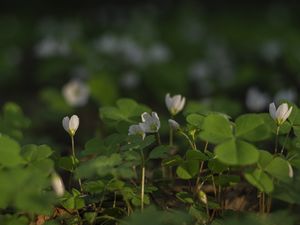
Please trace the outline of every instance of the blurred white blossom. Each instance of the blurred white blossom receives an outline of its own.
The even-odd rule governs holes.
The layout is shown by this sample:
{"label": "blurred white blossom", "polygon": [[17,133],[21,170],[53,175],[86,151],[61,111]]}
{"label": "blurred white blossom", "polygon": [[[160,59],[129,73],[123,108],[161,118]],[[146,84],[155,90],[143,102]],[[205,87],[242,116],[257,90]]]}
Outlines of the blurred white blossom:
{"label": "blurred white blossom", "polygon": [[279,102],[283,100],[289,101],[291,102],[295,102],[297,99],[297,93],[295,89],[289,88],[291,89],[285,89],[279,90],[276,94],[274,98],[275,102]]}
{"label": "blurred white blossom", "polygon": [[90,91],[88,86],[83,82],[77,79],[73,79],[63,87],[62,92],[65,99],[67,103],[71,106],[76,106],[74,107],[80,106],[84,106],[87,102],[89,97]]}
{"label": "blurred white blossom", "polygon": [[115,35],[111,34],[106,34],[101,37],[97,40],[95,41],[94,46],[97,50],[105,54],[112,55],[130,63],[139,66],[144,65],[146,62],[146,55],[145,51],[142,46],[139,45],[135,40],[131,38],[126,36],[124,37],[119,37]]}
{"label": "blurred white blossom", "polygon": [[262,45],[261,50],[261,54],[266,61],[272,62],[277,59],[280,55],[282,50],[281,51],[281,46],[279,42],[274,40],[270,40]]}
{"label": "blurred white blossom", "polygon": [[212,69],[209,64],[205,61],[196,61],[196,62],[192,64],[188,70],[189,70],[188,73],[191,80],[196,87],[196,91],[200,93],[198,94],[202,94],[207,95],[211,93],[213,89],[213,87],[210,81],[210,79],[212,76]]}
{"label": "blurred white blossom", "polygon": [[149,63],[162,63],[167,62],[169,61],[171,57],[171,53],[169,49],[166,45],[160,43],[156,43],[150,47],[148,51],[148,55],[147,58]]}
{"label": "blurred white blossom", "polygon": [[118,52],[119,48],[119,41],[116,36],[115,36],[111,34],[107,34],[105,35],[104,35],[95,41],[94,45],[95,49],[106,54],[115,54]]}
{"label": "blurred white blossom", "polygon": [[183,108],[185,104],[185,97],[184,97],[180,95],[174,95],[172,98],[168,92],[165,97],[165,102],[168,109],[171,114],[172,115],[174,116],[175,115],[181,111],[182,111]]}
{"label": "blurred white blossom", "polygon": [[140,124],[133,124],[135,125],[131,125],[129,128],[128,135],[139,135],[143,138],[141,139],[144,139],[146,134],[145,135],[145,130],[143,128]]}
{"label": "blurred white blossom", "polygon": [[249,110],[257,112],[260,111],[264,110],[268,105],[270,101],[270,97],[265,93],[262,92],[255,87],[250,87],[252,88],[249,88],[246,94],[246,105]]}
{"label": "blurred white blossom", "polygon": [[139,75],[132,71],[131,71],[129,72],[128,72],[122,75],[122,76],[120,80],[120,85],[126,89],[131,90],[135,88],[139,85],[140,81]]}
{"label": "blurred white blossom", "polygon": [[135,65],[141,66],[145,64],[146,62],[146,55],[142,47],[136,42],[132,39],[128,37],[126,37],[119,40],[121,54],[123,57],[123,59]]}
{"label": "blurred white blossom", "polygon": [[65,191],[65,187],[63,182],[61,178],[58,174],[54,173],[53,173],[51,177],[51,181],[52,187],[57,196],[59,197],[63,196]]}
{"label": "blurred white blossom", "polygon": [[288,161],[287,164],[288,162],[289,173],[289,177],[292,178],[293,178],[294,174],[293,168],[292,167],[290,163]]}
{"label": "blurred white blossom", "polygon": [[49,36],[40,41],[35,47],[35,51],[38,57],[45,58],[55,56],[64,56],[68,55],[71,51],[70,47],[68,42],[64,40],[59,40],[53,37]]}
{"label": "blurred white blossom", "polygon": [[191,79],[195,80],[200,81],[203,79],[208,78],[206,77],[210,76],[211,70],[208,64],[204,61],[198,61],[196,62],[190,66],[189,70],[189,74],[191,78]]}

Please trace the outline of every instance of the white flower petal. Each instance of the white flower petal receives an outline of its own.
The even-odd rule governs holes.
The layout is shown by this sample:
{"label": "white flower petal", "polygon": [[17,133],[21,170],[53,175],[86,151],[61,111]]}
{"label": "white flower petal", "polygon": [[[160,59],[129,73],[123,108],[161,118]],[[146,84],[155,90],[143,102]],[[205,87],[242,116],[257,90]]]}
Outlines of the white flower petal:
{"label": "white flower petal", "polygon": [[144,140],[145,134],[144,130],[142,126],[139,125],[141,124],[134,124],[136,125],[131,125],[129,128],[128,136],[129,135],[141,135]]}
{"label": "white flower petal", "polygon": [[185,98],[180,95],[174,95],[172,98],[168,93],[166,96],[166,104],[169,111],[172,115],[175,115],[182,110],[185,104]]}
{"label": "white flower petal", "polygon": [[149,113],[145,112],[141,115],[142,121],[143,122],[144,122],[151,119],[151,115]]}
{"label": "white flower petal", "polygon": [[62,121],[63,128],[68,132],[69,132],[69,117],[64,117]]}
{"label": "white flower petal", "polygon": [[292,111],[293,107],[291,106],[287,112],[285,114],[283,118],[283,121],[287,120],[287,119],[290,115]]}
{"label": "white flower petal", "polygon": [[276,116],[277,120],[278,120],[282,121],[284,117],[285,113],[286,114],[288,110],[288,105],[286,103],[282,103],[284,104],[281,104],[278,108],[276,112]]}
{"label": "white flower petal", "polygon": [[165,97],[165,102],[168,109],[170,112],[170,109],[172,105],[172,98],[171,98],[169,93],[167,93]]}
{"label": "white flower petal", "polygon": [[60,176],[55,173],[54,173],[51,180],[52,186],[56,194],[56,195],[60,197],[64,195],[65,189],[64,184]]}
{"label": "white flower petal", "polygon": [[142,117],[142,121],[143,121],[140,125],[144,131],[144,132],[149,133],[154,133],[158,131],[160,127],[160,121],[158,116],[156,112],[152,112],[151,115],[148,113],[143,113],[141,117]]}
{"label": "white flower petal", "polygon": [[271,117],[275,120],[276,120],[276,107],[274,103],[274,102],[270,104],[269,107],[269,112]]}
{"label": "white flower petal", "polygon": [[179,106],[178,111],[180,111],[184,108],[186,99],[184,98],[186,97],[182,97],[181,102],[181,104]]}
{"label": "white flower petal", "polygon": [[77,115],[73,115],[70,119],[69,123],[69,127],[70,131],[75,133],[77,130],[79,126],[79,117]]}

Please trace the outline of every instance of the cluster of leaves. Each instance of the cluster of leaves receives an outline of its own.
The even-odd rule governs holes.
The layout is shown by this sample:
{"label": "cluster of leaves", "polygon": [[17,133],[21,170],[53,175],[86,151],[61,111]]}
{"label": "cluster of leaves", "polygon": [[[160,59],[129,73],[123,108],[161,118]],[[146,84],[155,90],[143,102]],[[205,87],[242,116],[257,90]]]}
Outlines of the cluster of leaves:
{"label": "cluster of leaves", "polygon": [[[157,135],[150,134],[144,139],[137,135],[128,136],[128,127],[138,122],[141,113],[151,109],[130,99],[119,99],[115,106],[101,107],[100,117],[113,133],[105,138],[95,137],[87,142],[83,150],[77,153],[77,157],[67,156],[60,157],[53,155],[53,150],[45,145],[38,146],[33,144],[21,146],[13,134],[19,134],[28,122],[18,107],[11,103],[4,106],[3,119],[8,126],[0,132],[0,202],[0,224],[119,224],[126,225],[155,224],[159,225],[208,224],[272,224],[280,222],[283,216],[289,215],[290,220],[284,222],[293,225],[298,218],[293,209],[271,213],[271,209],[285,209],[280,205],[292,204],[297,210],[300,198],[300,181],[298,173],[300,166],[299,146],[300,110],[294,104],[292,113],[287,121],[278,128],[272,118],[266,113],[242,115],[233,120],[227,115],[216,112],[198,110],[188,105],[185,111],[186,126],[182,125],[175,134],[175,143],[165,144],[167,137],[162,136],[162,143]],[[51,188],[51,173],[58,170],[65,171],[65,182],[67,190],[63,196],[57,198]],[[247,206],[231,206],[230,190],[252,189],[254,195],[246,201]],[[239,217],[232,210],[244,211],[243,216]],[[142,173],[145,166],[146,174]],[[167,130],[167,126],[160,129]],[[233,199],[241,197],[235,195]],[[10,132],[15,129],[19,132]],[[261,213],[252,213],[257,210]]]}

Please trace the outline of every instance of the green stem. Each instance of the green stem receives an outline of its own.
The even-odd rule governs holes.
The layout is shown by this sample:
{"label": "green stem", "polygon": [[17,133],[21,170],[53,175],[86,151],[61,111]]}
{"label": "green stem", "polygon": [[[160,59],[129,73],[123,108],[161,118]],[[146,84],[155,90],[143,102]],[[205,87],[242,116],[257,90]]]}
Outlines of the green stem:
{"label": "green stem", "polygon": [[272,204],[272,199],[271,194],[268,198],[267,203],[267,213],[270,213]]}
{"label": "green stem", "polygon": [[173,146],[173,133],[174,133],[172,128],[170,128],[169,137],[169,145],[172,146]]}
{"label": "green stem", "polygon": [[285,148],[285,146],[291,131],[289,131],[286,136],[282,147],[281,150],[281,151],[282,156]]}
{"label": "green stem", "polygon": [[72,151],[72,154],[74,158],[75,159],[76,159],[75,150],[74,140],[74,136],[72,135],[71,136]]}
{"label": "green stem", "polygon": [[158,146],[159,145],[161,145],[161,141],[160,136],[158,132],[155,133],[156,137]]}
{"label": "green stem", "polygon": [[280,126],[277,126],[276,133],[275,148],[274,153],[276,154],[278,150],[278,142],[279,134]]}
{"label": "green stem", "polygon": [[265,211],[265,194],[263,191],[262,196],[262,212],[264,215]]}
{"label": "green stem", "polygon": [[[72,149],[72,155],[74,160],[77,160],[75,152],[74,136],[75,135],[71,135],[71,139]],[[82,187],[82,183],[80,177],[78,180],[79,186],[81,191],[83,191]],[[74,162],[74,168],[76,166]]]}
{"label": "green stem", "polygon": [[[195,189],[195,193],[193,194],[196,194],[199,189],[198,187],[200,182],[200,177],[202,173],[204,166],[204,161],[202,161],[200,167],[198,175],[196,180]],[[205,142],[204,152],[206,152],[208,147],[208,141]]]}
{"label": "green stem", "polygon": [[180,133],[181,134],[186,138],[190,145],[193,150],[196,150],[196,148],[192,141],[191,140],[188,136],[189,135],[185,134],[182,130]]}
{"label": "green stem", "polygon": [[214,191],[215,198],[217,198],[217,191],[215,182],[214,175],[211,175],[213,187],[213,191]]}
{"label": "green stem", "polygon": [[145,181],[145,163],[143,151],[141,149],[141,159],[142,163],[141,168],[142,168],[141,173],[141,191],[140,195],[142,196],[140,196],[141,200],[141,211],[143,211],[144,207],[144,197]]}
{"label": "green stem", "polygon": [[116,206],[116,199],[117,195],[115,191],[114,193],[114,197],[113,206],[114,209]]}
{"label": "green stem", "polygon": [[194,195],[196,195],[198,191],[199,190],[200,190],[199,186],[200,182],[200,178],[203,170],[204,165],[204,161],[202,161],[200,167],[199,172],[197,177],[195,186]]}

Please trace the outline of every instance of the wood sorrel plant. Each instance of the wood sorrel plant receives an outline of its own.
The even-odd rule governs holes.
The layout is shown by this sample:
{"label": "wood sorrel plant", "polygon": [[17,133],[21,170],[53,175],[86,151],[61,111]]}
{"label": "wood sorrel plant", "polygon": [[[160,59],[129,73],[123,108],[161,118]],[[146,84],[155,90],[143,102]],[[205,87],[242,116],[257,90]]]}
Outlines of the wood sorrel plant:
{"label": "wood sorrel plant", "polygon": [[[63,119],[63,127],[70,134],[72,146],[72,157],[59,157],[52,161],[52,150],[47,146],[28,145],[21,147],[17,141],[7,135],[0,134],[0,179],[7,182],[0,186],[0,206],[2,213],[8,221],[24,220],[24,224],[35,223],[46,214],[45,221],[61,224],[122,224],[139,225],[141,220],[146,225],[159,224],[181,225],[186,224],[192,225],[208,224],[218,222],[231,225],[230,219],[223,219],[229,210],[258,212],[255,220],[247,212],[244,223],[251,221],[259,224],[263,222],[271,223],[278,216],[273,209],[285,204],[299,204],[300,200],[298,171],[300,159],[299,153],[300,127],[300,111],[296,105],[284,103],[276,109],[271,104],[269,113],[244,114],[234,119],[224,113],[193,110],[188,103],[182,117],[170,119],[151,111],[151,109],[130,99],[119,99],[115,106],[100,108],[100,115],[111,134],[105,137],[96,137],[88,141],[82,151],[75,153],[74,136],[79,125],[79,118],[75,116]],[[80,191],[72,186],[64,188],[62,179],[52,172],[59,169],[70,171],[80,183]],[[183,109],[185,100],[181,99],[176,113]],[[171,143],[168,129],[172,130],[174,136]],[[171,168],[167,177],[164,168]],[[23,186],[24,190],[17,189],[16,184]],[[52,198],[56,194],[59,198]]]}
{"label": "wood sorrel plant", "polygon": [[[62,121],[63,128],[67,131],[71,139],[72,157],[72,159],[73,167],[76,168],[78,161],[77,156],[76,158],[75,148],[74,137],[77,130],[79,126],[79,118],[77,115],[73,115],[71,118],[67,117],[64,117]],[[81,181],[79,178],[78,181],[81,190],[82,190],[82,186]]]}

